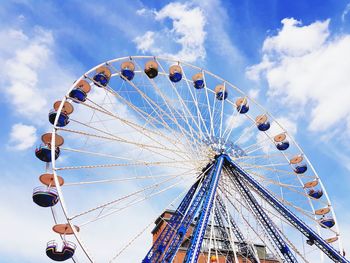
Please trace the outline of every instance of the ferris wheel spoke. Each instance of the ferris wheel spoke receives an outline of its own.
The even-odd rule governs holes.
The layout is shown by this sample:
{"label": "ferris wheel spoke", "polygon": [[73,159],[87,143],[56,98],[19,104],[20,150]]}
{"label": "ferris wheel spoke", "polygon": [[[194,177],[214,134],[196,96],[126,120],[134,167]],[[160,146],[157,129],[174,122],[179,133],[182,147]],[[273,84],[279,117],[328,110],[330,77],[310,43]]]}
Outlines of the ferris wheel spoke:
{"label": "ferris wheel spoke", "polygon": [[[130,127],[143,134],[158,144],[160,144],[160,142],[158,141],[149,134],[152,134],[161,137],[172,143],[177,149],[179,144],[181,143],[177,140],[176,141],[172,139],[173,138],[167,136],[162,133],[151,130],[145,127],[126,119],[116,115],[91,100],[88,99],[91,103],[97,106],[98,105],[98,108],[95,107],[82,102],[81,104],[88,107],[98,111],[116,119],[126,124]],[[149,114],[148,116],[148,120],[152,119]],[[75,121],[81,124],[84,124],[76,120]]]}
{"label": "ferris wheel spoke", "polygon": [[181,174],[173,176],[172,176],[161,181],[145,187],[141,189],[125,195],[116,199],[97,206],[95,207],[79,213],[75,215],[70,217],[70,220],[72,220],[85,215],[96,211],[97,210],[105,209],[106,207],[120,203],[128,199],[136,196],[150,190],[154,189],[159,188],[159,186],[163,185],[175,179],[176,179],[183,175]]}
{"label": "ferris wheel spoke", "polygon": [[[227,191],[224,191],[220,188],[219,188],[221,193],[225,196],[225,200],[227,200],[237,213],[242,220],[245,226],[249,228],[255,235],[265,246],[273,254],[275,258],[278,258],[282,263],[282,260],[279,254],[279,250],[273,245],[272,241],[268,238],[268,244],[262,237],[262,235],[266,236],[266,232],[263,232],[263,234],[258,232],[256,228],[251,224],[249,219],[247,218],[246,217],[234,203],[232,200],[233,199],[239,203],[240,207],[244,207],[249,213],[251,213],[250,209],[244,204],[239,200],[233,196],[231,192]],[[251,245],[255,243],[253,242],[246,242]]]}
{"label": "ferris wheel spoke", "polygon": [[186,169],[188,169],[188,167],[172,165],[173,164],[180,164],[178,165],[185,163],[193,163],[193,160],[189,160],[187,161],[179,161],[173,162],[169,161],[165,162],[160,161],[156,162],[140,162],[126,163],[106,164],[88,165],[76,166],[56,167],[55,169],[56,171],[63,170],[85,169],[104,168],[118,167],[139,166],[143,166],[147,167],[152,166],[165,166],[173,168]]}
{"label": "ferris wheel spoke", "polygon": [[210,134],[207,127],[206,123],[203,118],[202,115],[200,108],[199,110],[199,105],[198,100],[196,94],[194,96],[191,88],[189,82],[189,80],[187,79],[185,71],[183,72],[185,79],[186,85],[189,91],[196,108],[197,116],[198,120],[199,128],[201,132],[202,133],[203,133],[200,127],[201,127],[201,123],[202,123],[205,129],[207,136],[210,136]]}
{"label": "ferris wheel spoke", "polygon": [[[93,126],[77,121],[73,119],[72,121],[77,123],[83,126],[94,130],[112,137],[119,141],[123,141],[128,144],[135,145],[142,148],[144,144],[139,143],[132,141],[131,143],[128,139],[127,141],[122,138],[123,137],[117,136],[109,132],[104,131]],[[167,148],[166,149],[174,154],[175,154],[182,159],[186,159],[185,156],[189,157],[187,153],[182,151],[180,152],[174,149],[175,150]],[[153,151],[149,149],[147,149],[147,150],[157,154],[157,155],[161,155],[164,157],[169,158],[169,157]],[[145,146],[147,148],[154,148],[154,146],[149,147]],[[74,131],[74,133],[78,133],[80,131]],[[87,136],[89,139],[90,135],[88,135]],[[91,136],[95,136],[93,135],[91,135]],[[86,144],[85,142],[84,146]]]}
{"label": "ferris wheel spoke", "polygon": [[[174,125],[175,123],[186,138],[186,136],[184,132],[185,130],[187,133],[187,130],[183,129],[185,128],[181,126],[177,120],[177,118],[174,113],[175,111],[178,116],[181,116],[174,106],[170,106],[174,104],[172,103],[171,103],[169,98],[164,94],[158,86],[156,82],[153,79],[146,77],[148,79],[149,83],[151,83],[152,86],[156,92],[162,99],[164,103],[169,111],[172,117],[171,119],[174,121]],[[136,65],[141,69],[141,68],[137,62],[136,61]],[[145,73],[142,75],[146,75]]]}
{"label": "ferris wheel spoke", "polygon": [[176,109],[170,101],[170,99],[163,93],[154,80],[150,79],[149,80],[150,82],[159,96],[161,97],[169,111],[172,117],[172,119],[174,123],[179,129],[188,145],[193,145],[193,142],[191,142],[190,138],[193,138],[192,134],[188,133],[188,131],[177,121],[178,117],[176,117],[175,112],[178,116],[182,116],[181,115]]}
{"label": "ferris wheel spoke", "polygon": [[[108,85],[105,87],[103,87],[103,89],[115,96],[118,99],[134,111],[141,117],[145,120],[147,121],[150,119],[153,121],[148,123],[150,123],[154,122],[163,127],[167,130],[171,132],[173,132],[173,130],[166,121],[162,118],[156,110],[157,116],[158,114],[158,119],[152,116],[151,116],[146,112],[142,110],[138,107],[129,101],[127,100],[115,91]],[[91,78],[87,77],[91,82],[95,83]],[[154,129],[157,129],[157,126],[153,125],[152,125]],[[176,139],[176,133],[174,136],[175,136]]]}
{"label": "ferris wheel spoke", "polygon": [[255,128],[256,128],[256,124],[254,123],[250,125],[250,126],[243,130],[243,131],[240,135],[234,142],[234,144],[238,144],[238,142],[244,138],[244,137],[248,135],[249,131],[250,133],[252,129]]}
{"label": "ferris wheel spoke", "polygon": [[[259,173],[250,171],[250,174],[255,176],[261,179],[265,182],[282,187],[283,187],[289,190],[294,191],[295,191],[295,188],[299,189],[303,189],[304,188],[299,185],[296,185],[292,184],[282,183],[273,179],[269,178],[265,175],[263,175]],[[305,193],[301,192],[296,191],[296,193],[304,194]]]}
{"label": "ferris wheel spoke", "polygon": [[177,181],[177,182],[173,184],[162,189],[152,193],[140,199],[136,200],[131,203],[129,203],[126,205],[120,208],[112,210],[105,214],[99,216],[95,218],[80,225],[82,227],[86,225],[96,221],[104,218],[111,215],[121,211],[139,203],[143,201],[145,201],[151,198],[169,190],[175,187],[181,183],[181,181]]}
{"label": "ferris wheel spoke", "polygon": [[151,222],[138,233],[126,244],[118,251],[116,255],[112,257],[112,259],[108,262],[113,262],[127,249],[138,239],[151,227],[154,222],[153,223],[153,219]]}
{"label": "ferris wheel spoke", "polygon": [[243,151],[248,155],[249,155],[255,152],[263,149],[267,146],[266,143],[271,139],[268,137],[266,138],[261,141],[259,141],[244,148]]}
{"label": "ferris wheel spoke", "polygon": [[273,167],[288,166],[291,164],[287,163],[276,163],[260,164],[252,165],[252,164],[244,162],[236,162],[240,165],[244,166],[260,168],[265,167]]}
{"label": "ferris wheel spoke", "polygon": [[[220,122],[219,133],[220,139],[220,143],[223,143],[221,142],[223,134],[222,133],[223,126],[224,110],[225,100],[224,98],[221,102],[221,107]],[[222,92],[226,92],[226,83],[224,83],[224,91]]]}
{"label": "ferris wheel spoke", "polygon": [[239,161],[246,161],[255,160],[264,159],[268,159],[276,157],[282,157],[284,156],[280,153],[272,154],[274,153],[268,153],[268,154],[250,155],[244,155],[236,157],[234,157],[234,160]]}
{"label": "ferris wheel spoke", "polygon": [[[296,176],[296,173],[291,171],[283,170],[272,167],[272,168],[270,167],[257,165],[246,163],[240,163],[244,165],[244,169],[250,171],[253,169],[263,169],[263,170],[275,172],[281,174],[291,175]],[[299,177],[308,178],[310,179],[317,180],[317,177],[309,175],[305,175],[303,174],[304,175],[299,175]],[[238,161],[237,163],[239,163]]]}
{"label": "ferris wheel spoke", "polygon": [[[192,125],[190,125],[189,121],[186,115],[192,116],[191,112],[188,108],[186,104],[184,103],[183,99],[180,95],[177,89],[174,84],[169,80],[171,79],[167,79],[168,81],[168,82],[177,96],[181,106],[181,109],[184,115],[186,121],[193,138],[193,134],[196,134],[197,137],[202,138],[203,136],[203,135],[199,129],[199,126],[195,119],[192,117],[191,117],[192,121],[192,123],[194,123],[198,130],[198,132],[196,132]],[[159,63],[159,65],[164,75],[166,73],[161,63]]]}
{"label": "ferris wheel spoke", "polygon": [[294,192],[305,197],[309,197],[308,198],[310,197],[303,192],[298,191],[295,189],[303,189],[303,187],[299,185],[295,185],[291,184],[282,183],[278,181],[268,178],[267,177],[256,172],[254,172],[250,171],[249,173],[264,180],[265,181],[275,185],[277,185],[284,188]]}
{"label": "ferris wheel spoke", "polygon": [[[305,216],[306,216],[311,220],[318,224],[318,222],[314,217],[314,213],[310,212],[311,211],[306,211],[306,210],[288,201],[287,200],[276,195],[274,196],[281,202],[286,205],[290,207],[292,207],[296,210],[301,213]],[[276,217],[278,217],[280,216],[275,213],[274,213],[270,210],[266,211]],[[284,223],[289,225],[289,226],[293,227],[290,223],[282,218],[280,218]],[[298,192],[298,194],[304,195],[303,194],[303,193]],[[327,205],[326,203],[325,205]],[[272,206],[271,208],[273,208]]]}
{"label": "ferris wheel spoke", "polygon": [[[78,182],[66,183],[65,182],[64,187],[75,186],[91,185],[96,184],[112,183],[125,182],[133,181],[148,180],[162,179],[170,176],[174,176],[178,175],[178,173],[174,174],[163,174],[163,173],[160,175],[156,175],[140,176],[128,177],[109,179],[98,180],[88,181],[82,181]],[[193,175],[196,170],[197,169],[190,169],[180,174],[183,175]]]}
{"label": "ferris wheel spoke", "polygon": [[[124,80],[136,90],[147,103],[156,113],[161,113],[168,117],[170,119],[172,119],[172,117],[155,102],[148,96],[143,92],[131,81],[130,81],[122,75],[120,75]],[[190,125],[186,116],[185,115],[185,119],[187,124],[189,128],[189,130],[192,136],[192,138],[196,139],[193,135],[193,129],[191,125]],[[155,108],[159,110],[157,112],[155,109]],[[117,71],[115,68],[114,69]],[[170,80],[169,81],[170,83]]]}
{"label": "ferris wheel spoke", "polygon": [[216,103],[217,105],[216,101],[217,101],[215,97],[216,96],[213,96],[212,111],[211,116],[212,114],[212,121],[211,125],[213,132],[212,136],[216,137],[214,136],[216,136],[215,131],[216,126],[215,128],[215,126],[217,117],[215,113],[216,111]]}
{"label": "ferris wheel spoke", "polygon": [[233,131],[236,127],[233,122],[234,120],[235,122],[235,117],[236,119],[239,115],[241,113],[237,110],[228,123],[224,131],[222,136],[223,136],[225,142],[226,144],[229,139]]}
{"label": "ferris wheel spoke", "polygon": [[[120,156],[111,154],[107,154],[103,153],[89,151],[81,149],[69,148],[64,147],[60,147],[60,150],[82,154],[92,155],[94,156],[107,157],[113,159],[124,160],[134,162],[146,162],[145,160],[141,160],[130,158]],[[164,155],[162,156],[167,157],[167,159],[174,161],[178,161],[177,160]],[[105,161],[105,158],[104,159]]]}
{"label": "ferris wheel spoke", "polygon": [[[173,149],[162,147],[160,147],[143,143],[139,143],[124,139],[121,137],[115,135],[107,136],[89,133],[87,132],[69,129],[63,128],[59,128],[58,126],[57,130],[73,133],[95,138],[123,143],[130,145],[132,145],[143,149],[150,150],[160,150],[175,153],[181,153],[185,154],[187,152],[180,151]],[[161,155],[160,153],[157,154]]]}
{"label": "ferris wheel spoke", "polygon": [[203,72],[203,78],[205,94],[206,98],[207,106],[207,110],[209,114],[210,126],[210,135],[213,136],[215,136],[214,135],[213,118],[211,109],[209,97],[208,92],[208,84],[206,80],[205,72]]}
{"label": "ferris wheel spoke", "polygon": [[[229,212],[228,208],[228,204],[227,199],[225,203],[224,201],[226,215],[226,219],[229,225],[229,227],[232,245],[233,248],[235,261],[238,262],[238,259],[236,251],[237,249],[235,244],[233,240],[233,229],[234,227],[230,219],[232,217]],[[246,249],[251,250],[251,256],[255,259],[257,263],[260,263],[260,260],[256,250],[253,243],[248,241],[245,245]],[[234,230],[237,231],[237,230],[238,229]]]}
{"label": "ferris wheel spoke", "polygon": [[[166,141],[172,143],[176,148],[180,148],[178,146],[181,142],[178,141],[180,140],[175,140],[161,132],[157,132],[156,130],[152,130],[147,128],[146,127],[148,123],[149,125],[152,120],[151,115],[150,113],[148,116],[148,118],[144,124],[145,125],[140,125],[136,123],[131,121],[124,118],[119,117],[119,119],[123,122],[124,122],[129,126],[139,131],[140,133],[145,134],[146,137],[152,140],[152,141],[162,145],[161,142],[158,141],[157,138],[154,138],[150,135],[155,135],[165,139]],[[110,100],[109,96],[108,97]]]}

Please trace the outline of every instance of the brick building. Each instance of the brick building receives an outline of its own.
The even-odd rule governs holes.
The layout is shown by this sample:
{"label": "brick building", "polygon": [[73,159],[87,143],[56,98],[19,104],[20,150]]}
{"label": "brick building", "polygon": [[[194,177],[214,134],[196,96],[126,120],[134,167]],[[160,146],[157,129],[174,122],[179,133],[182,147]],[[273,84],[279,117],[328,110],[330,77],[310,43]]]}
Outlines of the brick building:
{"label": "brick building", "polygon": [[[155,227],[152,231],[153,238],[153,242],[155,242],[162,231],[165,228],[166,224],[164,221],[169,221],[174,211],[166,210],[159,216],[155,222]],[[187,249],[189,245],[189,240],[191,236],[194,226],[191,226],[189,230],[186,234],[185,238],[174,259],[173,263],[182,263],[185,257]],[[259,257],[261,263],[278,263],[279,261],[272,256],[274,255],[268,254],[265,245],[254,245]],[[219,239],[221,237],[217,238],[218,255],[218,259],[213,262],[226,263],[226,255],[233,252],[224,247],[225,240]],[[209,229],[204,238],[202,246],[203,253],[200,254],[198,261],[198,263],[203,263],[207,262],[209,243]],[[240,263],[249,263],[250,261],[242,257],[242,256],[238,251],[237,256]],[[214,227],[214,231],[216,231],[215,226]],[[219,234],[215,236],[221,236]],[[213,249],[211,253],[213,254]]]}

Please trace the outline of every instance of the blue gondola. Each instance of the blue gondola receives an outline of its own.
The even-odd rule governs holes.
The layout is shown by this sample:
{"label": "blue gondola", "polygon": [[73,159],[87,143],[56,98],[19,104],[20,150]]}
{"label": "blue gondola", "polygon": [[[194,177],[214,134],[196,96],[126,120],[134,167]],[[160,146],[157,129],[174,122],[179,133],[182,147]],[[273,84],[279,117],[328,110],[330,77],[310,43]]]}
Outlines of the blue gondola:
{"label": "blue gondola", "polygon": [[228,93],[225,91],[221,91],[216,94],[216,98],[219,100],[224,100],[228,97]]}
{"label": "blue gondola", "polygon": [[258,124],[258,126],[257,126],[260,131],[267,131],[270,127],[270,123],[269,122],[265,122],[265,123]]}
{"label": "blue gondola", "polygon": [[[75,99],[81,102],[85,102],[87,97],[87,93],[82,90],[79,88],[74,88],[69,94],[70,97]],[[75,102],[78,102],[76,101],[72,100]]]}
{"label": "blue gondola", "polygon": [[64,241],[63,246],[61,251],[60,252],[57,248],[57,243],[54,241],[50,241],[47,245],[46,251],[46,255],[51,259],[55,261],[64,261],[69,259],[73,257],[76,247],[74,243],[70,242]]}
{"label": "blue gondola", "polygon": [[249,110],[249,106],[247,105],[239,105],[241,106],[237,106],[236,110],[237,108],[237,110],[240,114],[244,114],[248,112]]}
{"label": "blue gondola", "polygon": [[104,74],[102,73],[98,73],[93,77],[93,81],[94,80],[96,85],[100,87],[104,87],[107,86],[108,82],[109,82],[109,78],[106,78],[108,77]]}
{"label": "blue gondola", "polygon": [[332,228],[335,224],[335,220],[332,218],[323,218],[325,219],[321,219],[319,222],[321,226],[321,227],[326,228]]}
{"label": "blue gondola", "polygon": [[199,79],[195,81],[194,82],[194,86],[196,89],[200,89],[204,88],[205,84],[204,86],[204,80],[203,79]]}
{"label": "blue gondola", "polygon": [[182,72],[181,67],[177,65],[174,65],[170,67],[169,72],[169,79],[173,82],[175,83],[180,81],[182,78]]}
{"label": "blue gondola", "polygon": [[[62,127],[66,126],[69,122],[69,116],[66,114],[62,112],[61,112],[58,119],[57,124],[58,127]],[[49,112],[48,116],[49,120],[49,121],[53,126],[55,119],[57,115],[57,111],[53,109]]]}
{"label": "blue gondola", "polygon": [[134,72],[135,67],[133,63],[129,61],[125,62],[123,62],[121,66],[121,78],[123,79],[125,78],[130,81],[134,78],[135,73]]}
{"label": "blue gondola", "polygon": [[290,145],[288,141],[283,141],[285,142],[280,142],[276,144],[276,148],[281,151],[287,150],[288,149]]}
{"label": "blue gondola", "polygon": [[219,100],[225,100],[228,96],[228,92],[226,90],[224,85],[217,85],[214,90],[215,94],[216,94],[216,98]]}
{"label": "blue gondola", "polygon": [[57,190],[51,187],[51,188],[45,186],[41,186],[34,189],[32,198],[33,198],[34,203],[42,207],[51,207],[58,203],[58,199],[59,201]]}
{"label": "blue gondola", "polygon": [[173,74],[169,75],[169,77],[171,81],[177,83],[175,82],[179,82],[182,78],[182,74],[177,72],[176,72]]}
{"label": "blue gondola", "polygon": [[307,165],[305,164],[300,164],[294,167],[294,172],[298,174],[302,174],[306,172],[307,170]]}
{"label": "blue gondola", "polygon": [[266,115],[259,115],[256,119],[257,128],[261,131],[267,131],[270,127],[270,121],[269,123],[268,119]]}
{"label": "blue gondola", "polygon": [[236,100],[236,107],[237,111],[241,114],[244,114],[248,112],[249,110],[249,106],[247,102],[247,98],[240,98]]}
{"label": "blue gondola", "polygon": [[204,82],[203,75],[202,73],[198,73],[194,75],[193,74],[192,81],[193,79],[193,84],[196,89],[200,89],[204,88],[205,84]]}
{"label": "blue gondola", "polygon": [[320,199],[323,195],[323,191],[321,190],[317,190],[311,189],[308,191],[308,195],[313,198],[318,199]]}
{"label": "blue gondola", "polygon": [[[51,156],[51,148],[47,145],[41,145],[35,150],[35,154],[37,158],[44,162],[48,162],[48,163],[52,161]],[[55,159],[57,159],[58,158],[60,154],[60,150],[59,147],[56,147],[55,152]]]}
{"label": "blue gondola", "polygon": [[96,85],[100,87],[104,87],[108,85],[110,78],[111,74],[110,70],[106,67],[104,66],[102,66],[96,70],[96,74],[94,75],[93,79]]}
{"label": "blue gondola", "polygon": [[148,61],[145,65],[145,67],[144,71],[147,76],[151,79],[156,78],[154,77],[158,76],[158,65],[156,61],[152,60]]}

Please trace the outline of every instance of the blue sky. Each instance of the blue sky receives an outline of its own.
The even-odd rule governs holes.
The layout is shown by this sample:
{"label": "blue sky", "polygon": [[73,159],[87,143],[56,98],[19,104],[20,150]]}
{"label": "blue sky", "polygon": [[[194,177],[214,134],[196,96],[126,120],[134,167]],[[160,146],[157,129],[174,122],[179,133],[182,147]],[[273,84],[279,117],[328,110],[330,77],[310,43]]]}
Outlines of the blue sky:
{"label": "blue sky", "polygon": [[[30,198],[32,188],[38,184],[37,178],[43,169],[34,156],[35,145],[39,144],[39,136],[48,129],[47,113],[55,99],[62,97],[74,80],[84,72],[97,64],[113,58],[141,54],[174,56],[206,68],[251,93],[274,115],[287,120],[285,124],[295,130],[295,136],[314,165],[325,185],[335,208],[343,235],[350,235],[349,217],[350,181],[350,86],[348,78],[350,70],[350,2],[341,0],[323,1],[285,1],[269,0],[226,1],[220,0],[192,1],[98,1],[48,1],[2,0],[0,8],[0,61],[3,66],[0,74],[2,95],[0,99],[2,123],[0,127],[1,149],[0,201],[1,213],[0,222],[6,225],[0,243],[1,262],[46,262],[43,249],[45,242],[52,236],[41,230],[50,228],[49,215],[33,205]],[[17,245],[25,247],[18,250]]]}

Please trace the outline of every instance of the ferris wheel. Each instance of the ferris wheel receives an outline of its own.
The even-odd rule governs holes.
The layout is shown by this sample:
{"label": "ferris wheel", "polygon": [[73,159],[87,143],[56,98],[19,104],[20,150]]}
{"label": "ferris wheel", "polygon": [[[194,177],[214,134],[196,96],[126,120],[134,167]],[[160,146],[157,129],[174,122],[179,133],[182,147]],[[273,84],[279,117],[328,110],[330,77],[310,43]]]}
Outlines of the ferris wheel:
{"label": "ferris wheel", "polygon": [[291,134],[261,105],[231,83],[208,71],[188,63],[160,57],[146,56],[133,56],[114,59],[98,65],[81,76],[61,99],[55,102],[48,116],[53,129],[42,136],[42,144],[35,151],[36,156],[45,163],[45,170],[39,178],[42,185],[33,190],[33,201],[40,206],[49,208],[53,216],[52,240],[47,243],[45,254],[54,261],[72,260],[76,262],[292,262],[349,262],[344,255],[335,213],[325,188],[312,165]]}

